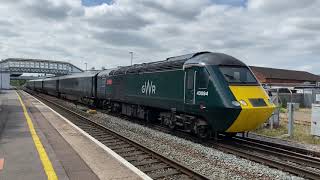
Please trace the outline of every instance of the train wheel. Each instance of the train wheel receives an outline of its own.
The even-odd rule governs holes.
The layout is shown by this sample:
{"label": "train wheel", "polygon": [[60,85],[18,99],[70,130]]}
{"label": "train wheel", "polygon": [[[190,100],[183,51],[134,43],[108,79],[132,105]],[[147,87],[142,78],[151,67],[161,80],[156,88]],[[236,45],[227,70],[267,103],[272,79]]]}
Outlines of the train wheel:
{"label": "train wheel", "polygon": [[208,126],[197,126],[196,129],[196,134],[199,138],[204,139],[208,138],[210,133],[209,132],[208,128],[206,127]]}
{"label": "train wheel", "polygon": [[174,114],[172,114],[168,123],[169,128],[172,130],[174,130],[176,126],[176,118]]}

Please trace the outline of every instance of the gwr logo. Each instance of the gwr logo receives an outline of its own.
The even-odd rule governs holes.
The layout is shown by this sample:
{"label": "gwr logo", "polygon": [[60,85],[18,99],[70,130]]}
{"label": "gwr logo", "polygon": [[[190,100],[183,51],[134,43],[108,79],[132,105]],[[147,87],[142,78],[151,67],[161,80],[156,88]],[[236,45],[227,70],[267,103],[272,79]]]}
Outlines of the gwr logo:
{"label": "gwr logo", "polygon": [[141,90],[142,94],[148,95],[155,94],[156,90],[156,86],[152,84],[154,83],[151,81],[151,83],[148,79],[148,81],[144,83],[144,86],[143,84]]}

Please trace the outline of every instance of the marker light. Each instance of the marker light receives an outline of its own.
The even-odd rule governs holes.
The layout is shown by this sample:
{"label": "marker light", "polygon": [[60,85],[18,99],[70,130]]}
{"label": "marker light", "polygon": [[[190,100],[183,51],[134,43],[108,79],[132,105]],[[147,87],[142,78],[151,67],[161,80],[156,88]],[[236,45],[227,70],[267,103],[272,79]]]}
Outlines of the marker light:
{"label": "marker light", "polygon": [[237,101],[232,101],[232,104],[235,106],[241,106],[241,104]]}

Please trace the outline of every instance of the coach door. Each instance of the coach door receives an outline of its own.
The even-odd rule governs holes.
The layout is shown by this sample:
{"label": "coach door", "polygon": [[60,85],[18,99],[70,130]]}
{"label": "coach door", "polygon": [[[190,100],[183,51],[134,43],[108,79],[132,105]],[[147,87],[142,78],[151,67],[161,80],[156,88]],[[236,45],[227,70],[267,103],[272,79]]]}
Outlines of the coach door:
{"label": "coach door", "polygon": [[197,72],[196,70],[192,68],[189,68],[185,70],[184,83],[184,102],[185,104],[189,104],[191,105],[195,104],[195,99],[196,81],[196,76]]}

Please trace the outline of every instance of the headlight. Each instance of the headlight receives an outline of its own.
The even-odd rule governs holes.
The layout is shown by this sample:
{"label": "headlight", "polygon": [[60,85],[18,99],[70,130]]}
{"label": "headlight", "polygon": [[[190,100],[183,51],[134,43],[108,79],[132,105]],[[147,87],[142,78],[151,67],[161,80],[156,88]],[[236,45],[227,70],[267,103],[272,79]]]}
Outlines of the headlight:
{"label": "headlight", "polygon": [[235,106],[241,106],[241,104],[237,101],[232,101],[232,104]]}
{"label": "headlight", "polygon": [[242,105],[246,106],[249,105],[245,102],[247,101],[241,100],[239,101]]}

